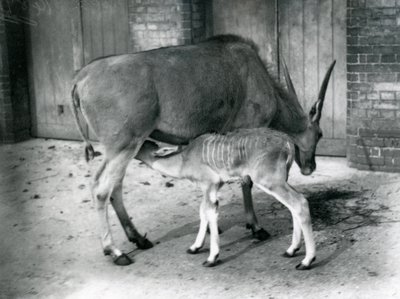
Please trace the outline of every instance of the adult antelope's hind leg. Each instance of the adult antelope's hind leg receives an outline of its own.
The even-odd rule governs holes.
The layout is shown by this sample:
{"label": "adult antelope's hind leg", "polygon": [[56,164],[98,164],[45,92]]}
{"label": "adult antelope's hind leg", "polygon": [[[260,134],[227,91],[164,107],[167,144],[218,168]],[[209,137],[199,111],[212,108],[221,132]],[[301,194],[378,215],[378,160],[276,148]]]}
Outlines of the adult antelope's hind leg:
{"label": "adult antelope's hind leg", "polygon": [[[133,261],[125,254],[115,246],[112,236],[108,218],[108,203],[110,200],[112,194],[118,195],[118,188],[122,187],[122,182],[125,174],[126,168],[128,164],[136,152],[137,148],[127,148],[116,154],[111,157],[107,156],[103,164],[96,175],[94,183],[92,187],[92,194],[97,203],[97,209],[100,221],[101,235],[101,240],[104,254],[111,255],[115,264],[120,265],[128,265]],[[132,223],[130,228],[138,234]],[[118,198],[122,200],[122,195]]]}
{"label": "adult antelope's hind leg", "polygon": [[114,189],[110,200],[113,207],[122,226],[129,241],[135,243],[139,249],[148,249],[153,247],[153,245],[146,237],[141,235],[137,230],[131,220],[126,210],[123,202],[122,191],[122,180]]}
{"label": "adult antelope's hind leg", "polygon": [[267,183],[255,184],[267,193],[273,196],[283,204],[290,210],[292,217],[296,219],[294,227],[292,243],[288,250],[292,251],[293,248],[298,248],[300,245],[300,235],[296,220],[299,225],[303,234],[306,248],[306,255],[300,264],[296,266],[296,269],[301,270],[307,270],[311,268],[311,264],[315,259],[315,254],[316,252],[312,229],[311,220],[308,203],[304,196],[300,193],[296,192],[290,185],[285,182],[284,184],[269,184]]}
{"label": "adult antelope's hind leg", "polygon": [[253,205],[252,192],[251,194],[253,183],[250,176],[246,175],[242,180],[241,184],[244,204],[245,214],[247,223],[246,224],[246,228],[252,230],[252,233],[255,238],[262,241],[268,239],[271,235],[259,225],[254,209]]}

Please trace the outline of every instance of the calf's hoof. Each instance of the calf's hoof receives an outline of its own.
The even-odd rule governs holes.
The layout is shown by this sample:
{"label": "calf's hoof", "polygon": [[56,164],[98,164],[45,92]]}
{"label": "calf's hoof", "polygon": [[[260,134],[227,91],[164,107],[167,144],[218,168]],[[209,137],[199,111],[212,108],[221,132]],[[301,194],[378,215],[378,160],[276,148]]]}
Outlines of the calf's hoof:
{"label": "calf's hoof", "polygon": [[210,263],[207,259],[205,262],[204,261],[202,265],[205,267],[214,267],[220,264],[221,262],[220,260],[216,259],[215,261],[211,262]]}
{"label": "calf's hoof", "polygon": [[311,265],[316,259],[315,256],[311,261],[309,265],[305,265],[302,263],[298,264],[296,267],[297,270],[310,270],[312,268]]}
{"label": "calf's hoof", "polygon": [[148,238],[142,238],[144,239],[139,239],[135,241],[136,244],[139,249],[144,249],[142,250],[148,249],[153,247],[153,246],[152,242],[147,239]]}
{"label": "calf's hoof", "polygon": [[133,263],[133,261],[129,256],[124,253],[122,253],[122,254],[113,258],[114,265],[115,264],[119,266],[125,266],[129,265]]}
{"label": "calf's hoof", "polygon": [[190,248],[185,251],[189,254],[195,255],[194,254],[200,253],[199,252],[200,248],[197,248],[193,250],[193,249]]}
{"label": "calf's hoof", "polygon": [[271,236],[267,231],[262,228],[256,231],[253,231],[253,236],[257,239],[261,241],[267,240]]}
{"label": "calf's hoof", "polygon": [[[223,232],[218,226],[218,233],[219,235],[223,233]],[[210,234],[210,230],[208,226],[207,229],[207,233]]]}
{"label": "calf's hoof", "polygon": [[286,251],[284,251],[286,252],[282,254],[282,256],[287,258],[291,258],[295,256],[296,256],[296,254],[300,249],[301,248],[296,248],[293,252],[292,254],[291,254]]}

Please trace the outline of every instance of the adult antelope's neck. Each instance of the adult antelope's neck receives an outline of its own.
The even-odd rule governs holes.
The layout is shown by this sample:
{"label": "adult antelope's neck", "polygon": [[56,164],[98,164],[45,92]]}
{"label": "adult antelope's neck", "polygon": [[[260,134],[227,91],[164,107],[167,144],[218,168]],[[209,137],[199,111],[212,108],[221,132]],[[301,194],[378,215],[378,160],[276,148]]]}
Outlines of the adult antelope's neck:
{"label": "adult antelope's neck", "polygon": [[276,104],[277,108],[274,119],[271,123],[271,127],[277,130],[285,133],[294,138],[295,138],[307,129],[309,120],[297,99],[292,96],[285,94],[282,95],[276,95]]}

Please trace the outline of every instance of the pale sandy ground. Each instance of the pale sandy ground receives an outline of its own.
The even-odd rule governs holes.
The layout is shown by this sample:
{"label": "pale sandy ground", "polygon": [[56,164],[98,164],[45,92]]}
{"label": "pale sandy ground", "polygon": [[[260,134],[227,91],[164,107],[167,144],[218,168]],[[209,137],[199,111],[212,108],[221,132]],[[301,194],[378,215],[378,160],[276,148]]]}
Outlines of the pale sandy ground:
{"label": "pale sandy ground", "polygon": [[[0,183],[0,298],[257,298],[400,298],[400,174],[361,172],[347,167],[345,159],[331,158],[318,158],[318,170],[310,177],[302,177],[294,166],[289,181],[309,198],[318,248],[317,261],[311,271],[297,271],[293,268],[302,259],[304,249],[292,260],[280,256],[289,245],[291,238],[291,222],[289,212],[273,199],[258,190],[254,189],[255,207],[261,223],[273,236],[265,242],[254,241],[246,229],[240,190],[237,183],[225,186],[221,193],[220,226],[224,232],[221,236],[221,258],[223,263],[213,269],[200,266],[207,256],[207,249],[195,256],[184,253],[194,240],[198,223],[198,209],[201,193],[192,183],[165,178],[135,161],[131,162],[125,182],[125,200],[127,208],[139,230],[147,235],[157,246],[147,251],[136,250],[126,239],[114,213],[110,213],[116,243],[136,261],[128,267],[116,267],[102,254],[97,229],[97,217],[89,191],[90,177],[102,156],[89,166],[84,161],[82,143],[37,139],[17,144],[0,147],[1,178]],[[166,187],[167,182],[173,183],[172,187]]]}

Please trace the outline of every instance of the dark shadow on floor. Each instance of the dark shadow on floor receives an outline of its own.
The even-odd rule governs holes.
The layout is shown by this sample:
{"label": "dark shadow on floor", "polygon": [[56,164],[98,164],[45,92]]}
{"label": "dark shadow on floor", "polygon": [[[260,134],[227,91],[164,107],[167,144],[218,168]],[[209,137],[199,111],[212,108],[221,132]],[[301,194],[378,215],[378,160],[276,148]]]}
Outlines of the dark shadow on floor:
{"label": "dark shadow on floor", "polygon": [[[314,229],[316,231],[324,230],[329,227],[343,232],[347,230],[377,223],[378,215],[378,210],[369,207],[369,201],[371,198],[370,190],[354,185],[354,189],[349,188],[349,183],[345,184],[341,181],[330,182],[329,187],[319,184],[298,186],[298,191],[303,193],[308,200]],[[284,206],[268,195],[257,192],[254,197],[254,205],[260,224],[271,234],[271,238],[263,242],[255,242],[249,230],[248,236],[238,235],[236,240],[227,244],[221,244],[221,248],[228,248],[234,244],[249,243],[248,246],[223,259],[224,264],[265,243],[273,241],[276,237],[288,235],[292,234],[292,220],[289,212]],[[224,232],[234,226],[245,226],[246,223],[242,204],[236,202],[221,206],[220,213],[219,226]],[[158,244],[180,238],[187,235],[192,235],[194,242],[200,221],[194,221],[173,229],[157,240],[152,240],[154,244]],[[344,236],[342,240],[339,235],[335,242],[338,246],[334,253],[328,258],[318,262],[316,265],[322,266],[334,259],[346,248],[352,244]],[[204,247],[208,248],[208,244]]]}

